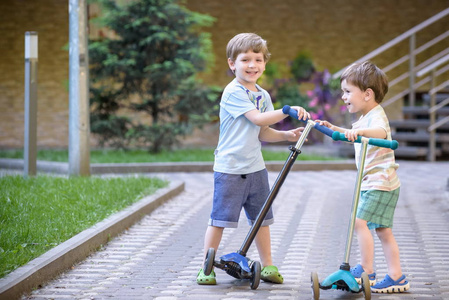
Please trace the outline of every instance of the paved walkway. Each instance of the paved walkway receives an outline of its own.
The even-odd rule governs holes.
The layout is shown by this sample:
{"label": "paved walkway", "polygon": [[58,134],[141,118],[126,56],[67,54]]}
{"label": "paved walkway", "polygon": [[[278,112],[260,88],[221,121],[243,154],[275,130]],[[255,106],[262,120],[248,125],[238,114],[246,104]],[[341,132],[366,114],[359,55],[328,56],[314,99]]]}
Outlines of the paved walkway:
{"label": "paved walkway", "polygon": [[[290,172],[274,204],[276,222],[271,228],[274,263],[280,268],[285,280],[284,284],[278,285],[261,282],[258,290],[251,290],[248,281],[236,280],[220,270],[216,270],[218,286],[198,286],[195,281],[202,259],[203,238],[211,206],[213,179],[212,173],[160,173],[156,175],[186,182],[185,191],[160,207],[72,269],[22,299],[156,299],[160,300],[189,299],[311,299],[310,272],[317,270],[320,280],[338,269],[343,257],[356,172],[351,170],[341,171],[308,171]],[[449,198],[448,194],[449,162],[432,163],[400,161],[399,175],[402,182],[400,199],[395,217],[394,232],[400,248],[403,271],[411,283],[411,292],[398,295],[373,295],[373,299],[449,299],[449,234]],[[238,229],[226,229],[217,256],[238,250],[249,228],[243,215]],[[321,292],[321,299],[336,299],[363,298],[363,295],[331,290]],[[376,238],[376,269],[378,276],[383,277],[387,268],[379,244]],[[356,240],[351,253],[351,264],[355,264],[359,257]],[[256,248],[251,246],[247,256],[258,261]],[[278,173],[270,172],[270,182],[274,182]]]}

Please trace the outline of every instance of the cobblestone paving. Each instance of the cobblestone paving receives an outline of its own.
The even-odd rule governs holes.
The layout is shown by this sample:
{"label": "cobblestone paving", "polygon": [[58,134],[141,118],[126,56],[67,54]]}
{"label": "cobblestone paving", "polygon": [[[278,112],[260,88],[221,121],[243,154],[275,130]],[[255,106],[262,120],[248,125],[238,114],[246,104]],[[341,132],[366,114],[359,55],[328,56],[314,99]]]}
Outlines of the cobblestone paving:
{"label": "cobblestone paving", "polygon": [[[196,284],[196,276],[202,262],[203,240],[211,205],[213,182],[212,173],[186,173],[160,174],[159,176],[186,181],[186,191],[171,200],[111,241],[100,250],[56,279],[22,299],[155,299],[159,300],[190,299],[311,299],[310,271],[318,272],[320,280],[337,270],[343,260],[356,171],[302,171],[289,174],[274,204],[276,222],[271,226],[274,263],[278,266],[285,279],[284,284],[279,285],[262,282],[257,290],[251,290],[248,281],[236,280],[220,270],[216,270],[218,284],[214,286],[200,286]],[[372,299],[449,299],[449,258],[447,254],[449,247],[449,199],[447,189],[449,174],[449,163],[400,162],[399,175],[402,182],[400,198],[396,212],[394,230],[400,249],[403,270],[411,284],[411,291],[401,294],[373,294]],[[217,256],[238,250],[249,229],[243,214],[238,229],[226,229]],[[321,299],[363,299],[363,295],[339,291],[321,291]],[[387,270],[379,242],[376,237],[376,271],[379,278],[383,278]],[[353,244],[350,263],[357,263],[359,257],[356,240]],[[258,253],[252,246],[247,254],[251,259],[258,260]],[[270,183],[275,181],[277,173],[270,173]]]}

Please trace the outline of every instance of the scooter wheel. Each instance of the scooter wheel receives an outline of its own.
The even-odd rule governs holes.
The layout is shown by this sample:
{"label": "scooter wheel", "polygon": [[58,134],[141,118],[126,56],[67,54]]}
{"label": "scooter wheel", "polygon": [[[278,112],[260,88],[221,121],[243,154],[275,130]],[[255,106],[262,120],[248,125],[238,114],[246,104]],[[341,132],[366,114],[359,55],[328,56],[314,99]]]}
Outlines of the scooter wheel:
{"label": "scooter wheel", "polygon": [[215,249],[210,247],[207,253],[204,265],[203,271],[206,276],[210,275],[212,271],[214,265],[215,253]]}
{"label": "scooter wheel", "polygon": [[252,278],[251,276],[250,283],[250,288],[254,290],[258,288],[260,282],[261,276],[261,266],[260,262],[256,261],[254,261],[251,266]]}
{"label": "scooter wheel", "polygon": [[318,275],[316,272],[312,272],[311,275],[311,285],[312,289],[313,297],[314,300],[318,300],[320,296],[320,291]]}
{"label": "scooter wheel", "polygon": [[370,281],[367,273],[363,272],[361,276],[361,284],[363,293],[366,300],[370,300],[371,298],[371,294]]}

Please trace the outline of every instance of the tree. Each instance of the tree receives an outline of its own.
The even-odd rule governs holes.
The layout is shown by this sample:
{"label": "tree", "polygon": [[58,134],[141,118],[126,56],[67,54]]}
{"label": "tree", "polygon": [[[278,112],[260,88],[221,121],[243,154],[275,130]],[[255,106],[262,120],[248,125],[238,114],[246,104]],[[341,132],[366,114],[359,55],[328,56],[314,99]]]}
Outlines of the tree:
{"label": "tree", "polygon": [[92,85],[91,90],[91,131],[100,135],[100,141],[116,147],[127,147],[131,145],[143,145],[153,152],[157,152],[165,148],[169,148],[177,142],[178,137],[187,133],[199,122],[208,121],[217,110],[218,88],[205,86],[197,77],[198,73],[206,70],[213,61],[210,35],[200,31],[202,27],[210,26],[214,21],[212,17],[190,11],[184,7],[182,1],[174,0],[136,0],[120,5],[113,0],[95,0],[103,7],[99,25],[106,28],[112,32],[111,37],[104,37],[90,42],[89,49]]}

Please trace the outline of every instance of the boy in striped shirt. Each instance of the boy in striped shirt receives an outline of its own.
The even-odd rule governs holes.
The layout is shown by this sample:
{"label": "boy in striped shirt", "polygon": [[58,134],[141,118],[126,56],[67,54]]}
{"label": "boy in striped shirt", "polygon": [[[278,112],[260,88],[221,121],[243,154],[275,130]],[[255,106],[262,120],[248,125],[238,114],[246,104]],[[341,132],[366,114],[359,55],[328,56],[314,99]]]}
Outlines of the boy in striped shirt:
{"label": "boy in striped shirt", "polygon": [[[384,293],[403,292],[409,289],[410,285],[402,273],[398,246],[392,231],[394,213],[399,196],[400,184],[396,171],[399,165],[395,163],[394,153],[391,149],[368,145],[362,182],[360,200],[357,210],[355,228],[361,255],[361,263],[350,270],[359,283],[362,273],[366,272],[369,276],[372,291],[378,293]],[[345,70],[340,79],[342,92],[342,99],[350,113],[361,113],[361,117],[352,126],[352,130],[338,127],[326,121],[319,121],[321,125],[325,125],[332,130],[342,132],[349,141],[355,141],[358,136],[391,140],[391,133],[388,120],[384,110],[380,104],[388,90],[388,81],[384,72],[371,62],[366,61],[362,63],[356,63],[350,66]],[[374,229],[381,242],[388,268],[388,273],[382,281],[376,283],[376,274],[373,267],[374,261],[374,240],[370,229]],[[354,143],[356,159],[358,165],[361,144]]]}

